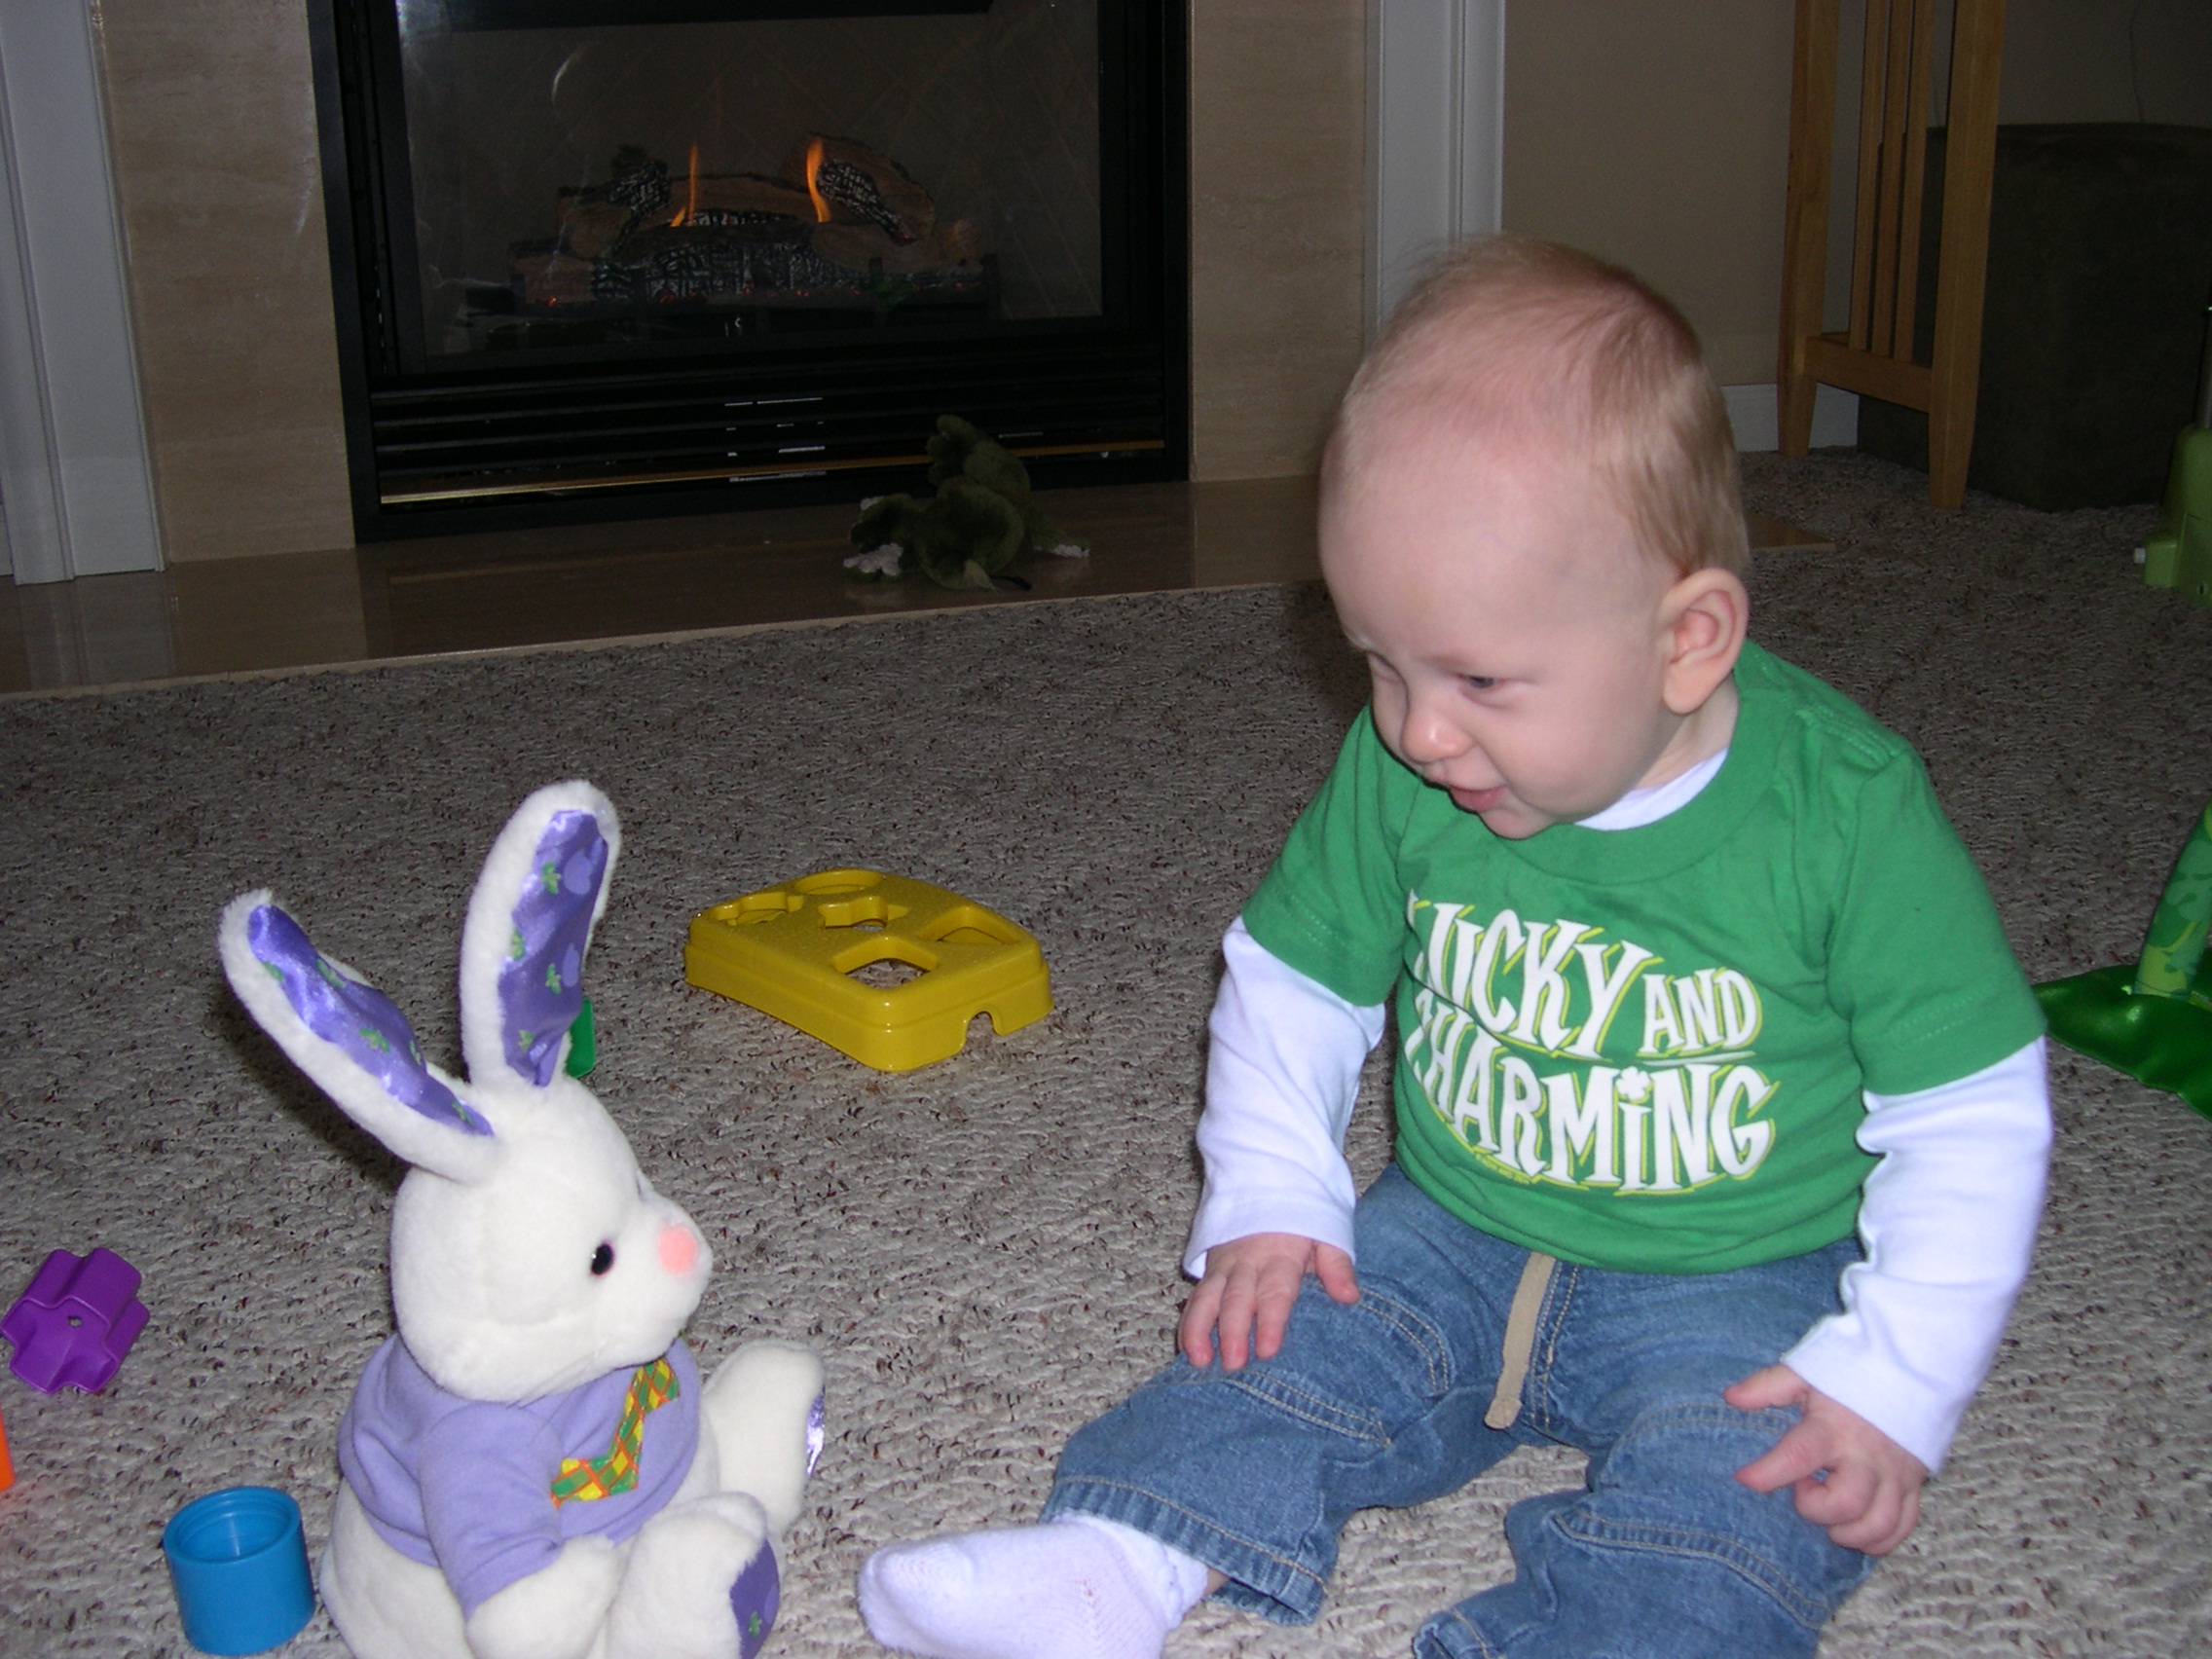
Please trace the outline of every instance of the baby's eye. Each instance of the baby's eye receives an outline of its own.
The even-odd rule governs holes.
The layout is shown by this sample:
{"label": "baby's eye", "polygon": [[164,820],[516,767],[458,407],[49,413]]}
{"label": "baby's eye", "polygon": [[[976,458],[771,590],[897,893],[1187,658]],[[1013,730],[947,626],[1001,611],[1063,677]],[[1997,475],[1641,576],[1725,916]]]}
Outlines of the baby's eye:
{"label": "baby's eye", "polygon": [[1497,682],[1493,678],[1478,676],[1461,676],[1462,682],[1471,689],[1479,691],[1486,691],[1494,687]]}
{"label": "baby's eye", "polygon": [[614,1251],[610,1243],[603,1242],[596,1247],[590,1262],[590,1272],[595,1276],[602,1276],[610,1271],[614,1261]]}

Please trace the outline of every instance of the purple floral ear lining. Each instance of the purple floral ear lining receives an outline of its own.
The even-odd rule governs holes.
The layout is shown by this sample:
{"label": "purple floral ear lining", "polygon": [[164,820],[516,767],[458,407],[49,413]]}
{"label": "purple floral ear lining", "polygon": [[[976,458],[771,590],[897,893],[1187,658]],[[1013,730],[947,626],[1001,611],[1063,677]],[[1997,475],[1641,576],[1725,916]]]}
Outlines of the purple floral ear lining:
{"label": "purple floral ear lining", "polygon": [[389,1000],[368,985],[347,978],[320,956],[295,921],[276,905],[266,903],[252,911],[246,922],[246,940],[253,956],[281,986],[292,1009],[313,1033],[337,1047],[377,1081],[390,1097],[423,1116],[476,1135],[491,1135],[491,1127],[472,1113],[424,1066],[410,1025]]}
{"label": "purple floral ear lining", "polygon": [[531,871],[511,914],[512,934],[508,960],[499,970],[498,984],[505,1060],[513,1070],[542,1088],[550,1084],[559,1067],[562,1041],[581,1011],[580,973],[609,849],[596,818],[588,810],[572,809],[555,813],[538,842]]}

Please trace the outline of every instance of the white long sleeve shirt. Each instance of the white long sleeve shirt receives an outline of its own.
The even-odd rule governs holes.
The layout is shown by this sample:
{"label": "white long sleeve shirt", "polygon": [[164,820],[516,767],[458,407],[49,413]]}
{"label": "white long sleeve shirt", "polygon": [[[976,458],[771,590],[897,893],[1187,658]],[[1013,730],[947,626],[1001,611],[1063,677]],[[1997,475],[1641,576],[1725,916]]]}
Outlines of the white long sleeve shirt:
{"label": "white long sleeve shirt", "polygon": [[[1934,1471],[1940,1467],[1965,1407],[1986,1373],[2027,1269],[2042,1203],[2050,1132],[2043,1039],[1992,1066],[1942,1087],[1894,1096],[1867,1092],[1859,1144],[1881,1161],[1863,1184],[1859,1224],[1866,1258],[1843,1273],[1842,1312],[1819,1321],[1783,1359],[1808,1383],[1878,1426]],[[1352,1252],[1353,1180],[1343,1150],[1364,1062],[1383,1031],[1385,1005],[1355,1006],[1266,951],[1237,919],[1223,941],[1227,970],[1212,1013],[1205,1105],[1197,1133],[1206,1179],[1185,1257],[1186,1272],[1199,1278],[1210,1248],[1260,1232],[1290,1233]],[[1725,751],[1667,784],[1630,794],[1582,825],[1614,830],[1655,822],[1689,801],[1720,768]]]}

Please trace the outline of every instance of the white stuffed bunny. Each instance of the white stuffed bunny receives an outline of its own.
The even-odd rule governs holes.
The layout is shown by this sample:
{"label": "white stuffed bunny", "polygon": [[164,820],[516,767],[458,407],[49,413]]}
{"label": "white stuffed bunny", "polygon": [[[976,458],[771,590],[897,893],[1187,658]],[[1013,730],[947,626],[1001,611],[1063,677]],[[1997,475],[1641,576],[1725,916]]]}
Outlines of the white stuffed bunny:
{"label": "white stuffed bunny", "polygon": [[613,808],[591,785],[568,781],[532,793],[495,843],[468,908],[459,975],[465,1083],[423,1060],[408,1023],[388,1000],[315,948],[265,890],[235,899],[222,915],[219,946],[229,978],[251,1014],[350,1117],[411,1165],[393,1206],[390,1275],[397,1331],[369,1359],[339,1435],[343,1485],[318,1578],[325,1605],[360,1659],[754,1659],[777,1611],[777,1548],[822,1445],[821,1363],[807,1348],[763,1341],[739,1349],[704,1383],[679,1333],[699,1302],[712,1261],[695,1224],[645,1181],[624,1137],[593,1095],[564,1070],[583,962],[621,840]]}

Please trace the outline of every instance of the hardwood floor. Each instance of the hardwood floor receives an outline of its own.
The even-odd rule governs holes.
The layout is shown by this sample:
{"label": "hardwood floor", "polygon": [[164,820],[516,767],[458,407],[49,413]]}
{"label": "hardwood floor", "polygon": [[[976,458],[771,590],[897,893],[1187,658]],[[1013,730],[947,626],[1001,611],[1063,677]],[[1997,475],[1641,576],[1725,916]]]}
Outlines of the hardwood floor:
{"label": "hardwood floor", "polygon": [[[1053,492],[1044,499],[1061,524],[1092,544],[1088,559],[1041,557],[1018,563],[1011,573],[1026,584],[989,593],[943,591],[918,577],[892,584],[853,581],[841,568],[854,508],[843,505],[450,537],[326,552],[178,565],[166,571],[19,588],[0,580],[0,695],[579,642],[656,638],[698,631],[885,615],[1038,600],[1232,587],[1317,579],[1310,479],[1273,479]],[[1825,545],[1807,533],[1752,515],[1753,546]]]}

